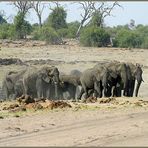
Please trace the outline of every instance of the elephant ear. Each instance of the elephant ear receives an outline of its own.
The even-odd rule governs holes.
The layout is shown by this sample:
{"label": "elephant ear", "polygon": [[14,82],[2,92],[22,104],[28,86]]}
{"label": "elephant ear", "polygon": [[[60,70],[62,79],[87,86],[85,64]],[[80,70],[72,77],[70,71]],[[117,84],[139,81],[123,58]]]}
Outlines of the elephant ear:
{"label": "elephant ear", "polygon": [[42,78],[46,83],[50,83],[51,82],[51,78],[48,76]]}
{"label": "elephant ear", "polygon": [[40,78],[47,83],[50,83],[51,81],[51,77],[50,77],[45,73],[42,72],[38,74],[39,79]]}
{"label": "elephant ear", "polygon": [[99,72],[97,71],[95,71],[94,74],[96,80],[99,81],[101,80],[101,77]]}
{"label": "elephant ear", "polygon": [[58,68],[54,67],[52,67],[48,69],[49,73],[48,71],[49,76],[52,76],[59,75],[59,71]]}

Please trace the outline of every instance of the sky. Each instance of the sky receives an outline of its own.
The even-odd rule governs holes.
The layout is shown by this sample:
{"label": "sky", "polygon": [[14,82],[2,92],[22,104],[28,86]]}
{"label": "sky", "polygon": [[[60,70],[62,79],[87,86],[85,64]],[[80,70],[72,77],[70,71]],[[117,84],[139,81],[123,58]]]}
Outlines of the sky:
{"label": "sky", "polygon": [[[117,7],[112,11],[112,15],[114,16],[110,16],[105,18],[105,22],[106,26],[111,26],[111,27],[119,25],[124,25],[130,22],[131,18],[132,19],[134,20],[136,25],[139,24],[148,25],[148,2],[144,1],[135,1],[131,2],[127,1],[120,1],[119,4],[124,8]],[[81,6],[76,3],[71,2],[73,1],[69,1],[67,2],[61,2],[61,5],[63,5],[67,11],[67,22],[70,22],[78,20],[78,21],[81,20],[81,16],[80,14],[82,11]],[[15,5],[10,4],[10,2],[6,2],[2,1],[0,3],[0,11],[4,11],[6,16],[6,18],[13,18],[17,13],[17,9],[13,6]],[[35,12],[32,9],[27,15],[27,19],[31,24],[36,23],[38,23],[38,19]],[[42,18],[43,22],[48,16],[51,11],[49,9],[48,4],[44,9]],[[10,23],[11,21],[12,23],[12,19],[8,19]],[[45,0],[44,3],[47,3]],[[53,6],[52,4],[51,7]],[[11,16],[13,17],[10,17]]]}

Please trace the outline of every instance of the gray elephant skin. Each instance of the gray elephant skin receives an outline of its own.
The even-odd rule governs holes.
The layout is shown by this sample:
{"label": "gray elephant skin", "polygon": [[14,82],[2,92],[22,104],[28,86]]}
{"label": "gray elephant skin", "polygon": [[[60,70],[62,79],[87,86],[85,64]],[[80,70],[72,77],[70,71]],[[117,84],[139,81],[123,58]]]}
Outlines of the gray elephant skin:
{"label": "gray elephant skin", "polygon": [[[137,97],[138,95],[139,89],[141,85],[142,82],[144,82],[142,76],[143,72],[141,66],[138,64],[135,65],[131,63],[127,63],[126,65],[128,70],[128,95],[129,97],[133,97],[134,89],[135,88],[135,96]],[[135,83],[137,81],[136,89],[135,87]]]}
{"label": "gray elephant skin", "polygon": [[3,81],[3,91],[5,92],[6,98],[10,98],[10,95],[13,99],[20,96],[23,94],[31,95],[33,97],[38,97],[38,98],[42,97],[49,98],[50,96],[51,90],[52,92],[51,88],[54,87],[55,89],[54,88],[55,93],[54,93],[56,98],[58,97],[58,93],[59,77],[59,72],[57,68],[52,66],[48,67],[43,67],[39,69],[38,69],[34,67],[29,67],[24,70],[20,71],[11,71],[6,74],[6,76]]}
{"label": "gray elephant skin", "polygon": [[106,67],[102,66],[98,65],[100,66],[98,66],[94,68],[88,69],[83,72],[80,78],[81,86],[82,84],[82,89],[77,99],[80,100],[82,96],[83,93],[85,93],[85,99],[90,96],[90,93],[92,89],[94,92],[95,97],[102,97],[102,92],[104,88],[104,94],[106,94],[107,87],[108,85],[108,81],[112,79],[112,72],[107,69]]}
{"label": "gray elephant skin", "polygon": [[[32,95],[35,97],[41,98],[42,97],[46,98],[50,98],[50,93],[51,87],[55,86],[55,98],[58,98],[58,93],[59,77],[59,72],[57,68],[53,66],[50,67],[46,66],[39,69],[34,68],[28,69],[23,78],[23,83],[25,94]],[[53,84],[54,82],[54,86]]]}
{"label": "gray elephant skin", "polygon": [[81,75],[80,71],[78,75],[78,73],[76,74],[72,73],[74,74],[65,75],[67,74],[60,75],[60,80],[61,86],[60,84],[61,96],[65,99],[74,99],[72,100],[76,99],[77,96],[76,96],[79,90],[79,86],[81,85],[80,82],[80,73]]}
{"label": "gray elephant skin", "polygon": [[22,80],[23,76],[27,69],[19,71],[11,71],[7,73],[2,83],[2,90],[4,91],[6,99],[10,99],[10,95],[13,100],[15,97],[19,97],[18,96],[23,94],[23,85]]}

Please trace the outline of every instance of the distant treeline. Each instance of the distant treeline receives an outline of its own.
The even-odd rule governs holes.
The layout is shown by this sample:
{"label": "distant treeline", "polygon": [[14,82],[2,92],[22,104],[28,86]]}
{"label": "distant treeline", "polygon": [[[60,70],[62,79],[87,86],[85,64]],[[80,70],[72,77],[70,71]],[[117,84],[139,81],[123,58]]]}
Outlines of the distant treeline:
{"label": "distant treeline", "polygon": [[17,15],[14,18],[13,23],[8,23],[1,14],[0,17],[0,39],[10,39],[14,40],[19,39],[24,39],[28,37],[28,36],[33,40],[41,40],[45,41],[50,44],[59,44],[63,43],[63,39],[66,38],[77,38],[82,46],[103,47],[111,46],[115,47],[132,48],[148,48],[148,26],[141,25],[134,25],[134,23],[131,29],[129,25],[125,25],[121,26],[121,25],[114,27],[106,27],[104,23],[104,22],[100,16],[100,12],[96,11],[92,16],[87,25],[82,25],[82,21],[77,21],[69,23],[66,22],[67,13],[65,9],[61,6],[57,6],[59,7],[55,7],[49,15],[47,19],[41,24],[42,23],[38,24],[37,23],[32,25],[27,21],[26,20],[26,14],[22,12],[18,11]]}

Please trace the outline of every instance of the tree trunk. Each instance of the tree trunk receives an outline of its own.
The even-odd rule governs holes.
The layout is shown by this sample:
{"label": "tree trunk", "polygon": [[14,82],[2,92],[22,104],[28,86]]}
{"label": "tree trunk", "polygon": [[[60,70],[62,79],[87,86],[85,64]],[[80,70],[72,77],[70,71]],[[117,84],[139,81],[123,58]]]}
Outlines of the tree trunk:
{"label": "tree trunk", "polygon": [[39,25],[41,28],[42,26],[42,20],[40,15],[38,13]]}
{"label": "tree trunk", "polygon": [[80,31],[82,27],[82,25],[81,23],[77,31],[76,36],[78,38],[80,34]]}

